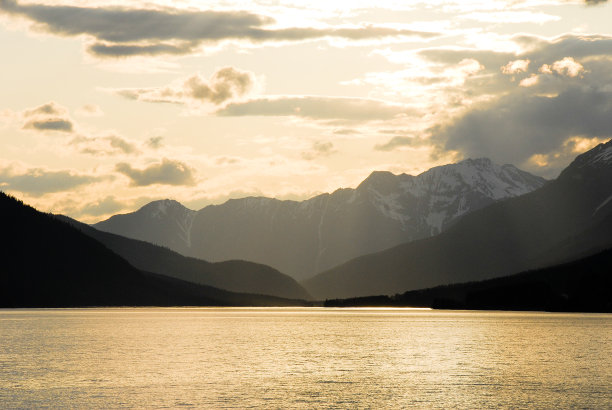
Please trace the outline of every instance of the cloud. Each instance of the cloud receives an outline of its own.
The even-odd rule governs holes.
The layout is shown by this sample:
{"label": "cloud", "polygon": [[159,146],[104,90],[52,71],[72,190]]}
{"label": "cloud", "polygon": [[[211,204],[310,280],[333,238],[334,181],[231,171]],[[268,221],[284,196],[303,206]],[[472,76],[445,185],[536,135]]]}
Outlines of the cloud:
{"label": "cloud", "polygon": [[539,76],[535,74],[531,74],[530,76],[523,79],[518,84],[522,87],[531,87],[537,85],[539,82],[540,78]]}
{"label": "cloud", "polygon": [[473,12],[459,16],[463,19],[475,20],[480,22],[495,23],[502,21],[506,24],[511,23],[531,23],[542,24],[553,21],[557,21],[561,19],[561,17],[540,12],[528,11],[529,10],[519,11],[506,10],[504,11],[489,11],[483,12]]}
{"label": "cloud", "polygon": [[104,177],[74,173],[73,171],[65,170],[54,171],[41,168],[32,168],[20,171],[10,167],[0,168],[0,189],[10,191],[17,191],[35,196],[40,196],[44,194],[70,190],[86,184],[91,184],[105,179]]}
{"label": "cloud", "polygon": [[[465,156],[488,156],[500,162],[522,163],[534,155],[543,155],[560,149],[567,139],[575,137],[591,138],[612,136],[612,92],[609,86],[612,81],[612,37],[602,36],[566,35],[550,40],[521,35],[514,40],[528,45],[527,51],[518,55],[506,53],[460,50],[431,50],[423,54],[447,65],[462,59],[476,56],[485,66],[484,77],[467,80],[464,93],[471,96],[490,95],[486,101],[466,107],[455,117],[440,123],[430,129],[433,140],[442,149],[458,151]],[[547,167],[559,167],[559,162],[547,161]]]}
{"label": "cloud", "polygon": [[43,105],[24,111],[21,115],[27,120],[23,126],[24,129],[31,129],[39,131],[54,131],[70,133],[74,130],[74,125],[67,115],[67,109],[52,101]]}
{"label": "cloud", "polygon": [[184,163],[177,161],[164,158],[161,163],[153,164],[143,169],[137,169],[126,163],[120,163],[116,165],[115,170],[120,173],[128,177],[131,181],[131,186],[146,186],[155,184],[176,185],[195,185],[194,170]]}
{"label": "cloud", "polygon": [[534,154],[527,160],[524,166],[525,168],[542,171],[552,170],[549,175],[555,178],[561,168],[562,169],[579,155],[591,149],[601,143],[607,142],[607,138],[593,138],[573,137],[564,141],[561,146],[549,152],[541,154]]}
{"label": "cloud", "polygon": [[67,110],[63,107],[53,101],[52,101],[39,106],[32,109],[26,110],[22,113],[26,117],[33,117],[43,115],[43,116],[48,115],[67,115]]}
{"label": "cloud", "polygon": [[99,57],[124,57],[136,55],[181,54],[193,53],[202,42],[218,42],[224,40],[246,40],[257,43],[267,41],[299,41],[332,37],[343,38],[351,40],[378,39],[386,37],[413,36],[428,38],[438,34],[427,32],[376,26],[313,28],[309,27],[294,27],[272,28],[276,22],[273,18],[244,11],[202,11],[167,8],[155,8],[143,9],[119,7],[80,7],[63,5],[33,4],[23,4],[13,0],[0,0],[0,10],[10,15],[23,17],[32,21],[39,27],[53,34],[64,36],[76,36],[85,35],[95,39],[95,43],[89,46],[89,52]]}
{"label": "cloud", "polygon": [[335,129],[333,132],[333,134],[338,135],[353,135],[360,134],[360,131],[355,129],[349,128],[338,128],[340,129]]}
{"label": "cloud", "polygon": [[73,123],[68,120],[57,118],[48,118],[50,119],[36,120],[28,121],[23,128],[26,129],[33,129],[41,131],[54,131],[67,132],[69,133],[73,131]]}
{"label": "cloud", "polygon": [[501,69],[502,73],[507,74],[516,74],[522,72],[526,72],[528,68],[530,60],[515,60],[509,62],[505,65],[501,67]]}
{"label": "cloud", "polygon": [[401,105],[396,105],[377,100],[337,97],[301,96],[297,97],[286,96],[285,97],[265,98],[254,99],[245,102],[231,103],[216,113],[221,116],[291,116],[319,120],[371,121],[376,120],[391,120],[395,118],[415,115],[414,110]]}
{"label": "cloud", "polygon": [[[499,162],[509,162],[520,165],[533,156],[557,152],[568,138],[602,138],[612,136],[609,122],[612,117],[610,98],[612,79],[612,36],[600,35],[567,34],[551,39],[521,34],[510,38],[517,46],[517,52],[504,52],[471,48],[429,48],[412,51],[399,51],[385,50],[378,53],[394,63],[403,65],[402,70],[391,73],[369,73],[365,79],[380,80],[367,82],[381,88],[380,95],[395,95],[401,90],[401,97],[416,100],[429,115],[418,125],[419,118],[414,119],[418,128],[398,133],[386,142],[374,146],[376,150],[391,151],[399,148],[433,144],[433,155],[488,156]],[[467,61],[471,61],[481,69],[474,74],[455,76],[460,81],[448,81],[446,74]],[[559,162],[549,161],[541,171],[549,172],[549,176],[560,169]],[[420,139],[410,137],[420,135]]]}
{"label": "cloud", "polygon": [[148,45],[124,44],[94,43],[86,48],[92,54],[100,58],[111,57],[117,58],[118,57],[140,56],[145,55],[153,56],[158,55],[180,55],[189,54],[195,52],[199,45],[198,43],[190,42],[186,43],[172,44],[163,43]]}
{"label": "cloud", "polygon": [[553,97],[532,94],[527,92],[517,92],[501,98],[494,103],[483,108],[474,109],[459,118],[444,126],[437,126],[431,129],[433,140],[438,142],[444,150],[456,150],[468,157],[487,156],[499,162],[522,163],[535,154],[544,154],[557,149],[568,139],[577,136],[588,138],[612,136],[612,91],[590,87],[582,87],[574,86]]}
{"label": "cloud", "polygon": [[125,204],[118,201],[116,199],[114,196],[108,196],[106,197],[86,204],[80,208],[79,213],[78,211],[79,216],[83,215],[94,216],[105,215],[115,213],[125,208]]}
{"label": "cloud", "polygon": [[147,140],[145,144],[147,146],[150,148],[155,149],[157,149],[163,146],[162,141],[163,141],[163,137],[159,136],[155,136],[157,137],[152,137]]}
{"label": "cloud", "polygon": [[76,112],[79,115],[87,117],[99,117],[104,116],[104,112],[102,110],[98,105],[92,104],[86,104],[78,109]]}
{"label": "cloud", "polygon": [[560,75],[564,75],[570,77],[576,77],[584,72],[584,68],[581,64],[577,62],[571,57],[566,57],[561,60],[555,61],[552,65],[546,64],[542,65],[539,69],[539,72],[546,74],[551,74],[555,72]]}
{"label": "cloud", "polygon": [[326,157],[331,155],[337,152],[334,148],[333,142],[315,141],[312,145],[311,149],[307,151],[301,153],[302,158],[306,160],[313,160],[320,157]]}
{"label": "cloud", "polygon": [[117,94],[130,99],[151,102],[177,103],[181,104],[208,103],[216,105],[220,105],[243,96],[249,92],[254,84],[254,75],[250,72],[244,71],[231,67],[224,67],[214,72],[209,79],[203,78],[199,73],[168,86],[156,88],[124,89],[116,90]]}
{"label": "cloud", "polygon": [[140,151],[135,144],[122,137],[115,135],[107,135],[109,136],[97,137],[78,136],[72,139],[69,144],[79,150],[79,153],[95,155],[111,155],[121,153],[130,155],[133,154],[139,154]]}
{"label": "cloud", "polygon": [[507,65],[517,60],[523,60],[531,62],[524,72],[535,72],[537,67],[570,57],[577,61],[587,57],[593,57],[597,56],[604,57],[612,55],[612,36],[567,34],[549,40],[538,37],[521,34],[514,36],[510,39],[525,51],[516,54],[509,52],[502,52],[490,50],[483,50],[468,48],[429,48],[418,50],[415,55],[430,62],[449,66],[458,64],[461,60],[474,59],[484,66],[486,72],[492,74],[500,74],[499,67]]}
{"label": "cloud", "polygon": [[110,136],[105,138],[110,142],[110,146],[123,152],[123,153],[130,154],[138,153],[139,151],[133,144],[122,138],[117,136]]}

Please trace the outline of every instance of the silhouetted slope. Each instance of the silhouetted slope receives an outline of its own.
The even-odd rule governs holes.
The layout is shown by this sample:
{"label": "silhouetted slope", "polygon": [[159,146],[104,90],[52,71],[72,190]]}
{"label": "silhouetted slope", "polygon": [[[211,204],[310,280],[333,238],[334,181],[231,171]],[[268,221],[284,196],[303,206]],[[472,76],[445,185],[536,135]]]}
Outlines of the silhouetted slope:
{"label": "silhouetted slope", "polygon": [[222,305],[278,305],[299,303],[280,299],[255,295],[242,295],[139,271],[123,259],[92,238],[85,235],[66,223],[46,214],[41,213],[0,191],[0,218],[2,229],[3,245],[0,249],[0,307],[60,307],[83,306],[121,306]]}
{"label": "silhouetted slope", "polygon": [[292,299],[311,299],[310,295],[293,279],[272,268],[264,265],[243,261],[229,261],[213,263],[194,258],[186,257],[168,249],[145,242],[101,231],[79,222],[63,216],[57,216],[67,221],[86,234],[102,243],[114,252],[126,259],[130,264],[139,269],[164,275],[199,284],[206,285],[235,292],[268,295]]}
{"label": "silhouetted slope", "polygon": [[[303,282],[307,290],[316,298],[331,298],[361,296],[376,294],[394,294],[401,291],[472,280],[479,280],[507,275],[517,272],[583,256],[589,252],[612,246],[612,230],[600,228],[600,224],[605,221],[610,222],[612,189],[612,142],[607,142],[580,156],[554,181],[531,193],[504,201],[466,215],[453,226],[438,236],[401,245],[379,253],[362,256]],[[572,247],[572,241],[580,245]],[[597,234],[588,234],[589,230]]]}
{"label": "silhouetted slope", "polygon": [[505,277],[478,282],[463,283],[407,292],[390,297],[386,296],[378,296],[326,301],[326,306],[405,306],[462,309],[523,310],[594,312],[612,312],[612,248],[589,257],[564,264]]}

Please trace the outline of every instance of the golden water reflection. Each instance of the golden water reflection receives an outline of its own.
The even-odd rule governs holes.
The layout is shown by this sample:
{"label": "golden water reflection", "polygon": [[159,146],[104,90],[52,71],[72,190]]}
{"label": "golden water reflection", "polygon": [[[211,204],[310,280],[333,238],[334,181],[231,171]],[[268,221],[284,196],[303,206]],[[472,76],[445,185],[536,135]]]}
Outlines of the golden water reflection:
{"label": "golden water reflection", "polygon": [[603,408],[612,406],[612,315],[487,312],[460,312],[396,309],[252,308],[125,309],[0,310],[0,402],[6,407],[166,407],[189,406],[213,408],[224,407],[436,407],[440,408],[527,407],[576,407]]}

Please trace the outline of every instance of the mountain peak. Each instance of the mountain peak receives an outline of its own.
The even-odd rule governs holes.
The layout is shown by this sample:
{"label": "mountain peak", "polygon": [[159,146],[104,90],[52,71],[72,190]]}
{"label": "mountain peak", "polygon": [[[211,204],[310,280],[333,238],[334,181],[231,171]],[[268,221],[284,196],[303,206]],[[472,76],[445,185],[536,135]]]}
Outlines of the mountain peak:
{"label": "mountain peak", "polygon": [[578,156],[573,162],[570,167],[575,164],[578,166],[592,165],[598,163],[612,163],[612,139],[607,142],[599,144],[595,147],[585,153]]}
{"label": "mountain peak", "polygon": [[405,174],[396,175],[388,171],[373,171],[365,180],[360,183],[356,189],[357,191],[372,190],[376,191],[382,194],[386,194],[392,192],[397,191],[401,183],[408,179],[412,179],[415,177]]}
{"label": "mountain peak", "polygon": [[137,212],[148,213],[153,217],[159,218],[166,215],[171,212],[176,210],[181,211],[189,211],[189,209],[184,206],[176,200],[168,199],[159,200],[153,201],[147,204],[140,208]]}
{"label": "mountain peak", "polygon": [[496,164],[488,158],[471,158],[456,163],[435,167],[419,175],[415,179],[416,183],[414,189],[415,194],[422,194],[423,190],[429,190],[434,186],[438,194],[445,192],[454,196],[459,192],[477,192],[493,200],[497,200],[505,198],[524,194],[542,186],[546,181],[542,178],[520,170],[512,165],[501,165]]}
{"label": "mountain peak", "polygon": [[612,168],[612,139],[605,143],[601,143],[590,150],[576,157],[574,161],[565,169],[561,173],[558,179],[563,179],[568,178],[579,179],[583,178],[582,174],[591,170],[600,170]]}

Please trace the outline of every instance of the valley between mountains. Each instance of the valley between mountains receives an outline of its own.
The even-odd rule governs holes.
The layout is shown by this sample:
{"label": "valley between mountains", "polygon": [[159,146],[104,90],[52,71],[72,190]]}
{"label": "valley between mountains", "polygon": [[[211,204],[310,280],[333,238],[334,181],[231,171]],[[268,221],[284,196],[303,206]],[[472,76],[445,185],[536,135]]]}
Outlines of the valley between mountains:
{"label": "valley between mountains", "polygon": [[[151,305],[304,305],[305,301],[392,295],[392,299],[378,299],[390,304],[439,305],[452,298],[454,307],[486,308],[489,292],[500,292],[510,298],[506,308],[520,309],[520,300],[530,300],[535,309],[607,311],[612,308],[611,273],[603,267],[610,265],[612,242],[612,140],[578,156],[555,180],[548,181],[509,165],[498,165],[483,157],[437,167],[416,176],[374,172],[355,189],[341,189],[300,202],[254,197],[232,200],[193,211],[172,200],[155,201],[130,214],[118,215],[90,226],[63,216],[42,214],[4,194],[0,199],[5,234],[14,240],[3,250],[2,297],[3,307],[48,306]],[[420,290],[467,282],[479,283],[477,300],[472,289],[458,291]],[[529,271],[508,282],[489,281]],[[414,298],[415,291],[427,293],[427,298]],[[551,303],[537,304],[539,295]],[[571,288],[584,289],[578,295]]]}

